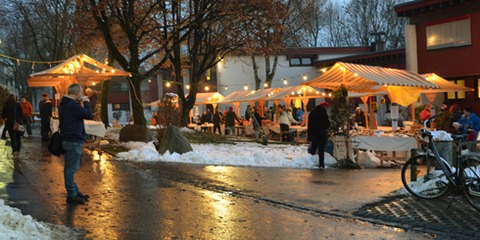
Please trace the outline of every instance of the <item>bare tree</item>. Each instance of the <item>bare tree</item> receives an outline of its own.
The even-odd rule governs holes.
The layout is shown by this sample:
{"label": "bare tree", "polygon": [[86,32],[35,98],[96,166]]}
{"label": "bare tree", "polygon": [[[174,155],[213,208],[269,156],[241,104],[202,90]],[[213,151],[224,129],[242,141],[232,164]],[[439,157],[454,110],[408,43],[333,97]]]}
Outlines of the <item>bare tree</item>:
{"label": "bare tree", "polygon": [[286,0],[286,6],[289,6],[288,16],[285,23],[285,33],[283,37],[285,45],[289,47],[316,47],[320,45],[321,38],[320,37],[321,31],[325,24],[324,14],[322,6],[325,4],[326,0]]}
{"label": "bare tree", "polygon": [[259,89],[262,82],[258,74],[259,68],[255,56],[262,56],[265,62],[265,78],[264,82],[270,87],[275,74],[278,61],[278,54],[283,51],[284,47],[282,40],[282,37],[284,33],[284,25],[288,15],[289,1],[284,5],[274,1],[268,5],[265,3],[261,6],[263,11],[269,14],[263,14],[258,16],[257,21],[254,21],[257,34],[250,35],[250,40],[247,45],[251,57],[255,80],[255,89]]}
{"label": "bare tree", "polygon": [[369,45],[372,38],[372,34],[379,33],[385,33],[385,47],[388,48],[403,46],[403,37],[398,38],[398,34],[403,35],[404,20],[397,17],[392,7],[401,1],[391,0],[359,0],[357,1],[352,1],[345,6],[345,13],[347,17],[347,21],[346,28],[354,34],[351,39],[350,45],[360,45],[365,46]]}
{"label": "bare tree", "polygon": [[[124,69],[132,73],[133,77],[129,78],[132,100],[134,125],[145,125],[140,94],[140,83],[143,78],[152,74],[158,69],[171,69],[183,106],[182,120],[185,125],[188,121],[188,113],[195,103],[198,88],[205,79],[205,73],[217,63],[224,55],[249,43],[254,42],[252,36],[261,36],[261,31],[265,28],[254,28],[260,25],[265,25],[265,18],[257,19],[271,9],[263,6],[273,6],[273,0],[246,0],[238,1],[216,0],[190,0],[178,1],[132,0],[128,1],[120,0],[83,0],[88,6],[104,36],[106,45],[114,58]],[[183,93],[183,69],[189,69],[191,90],[186,98]]]}
{"label": "bare tree", "polygon": [[348,46],[348,39],[352,37],[350,32],[346,31],[345,21],[347,21],[343,13],[341,5],[338,2],[334,1],[327,0],[327,2],[324,6],[324,11],[323,9],[325,24],[326,26],[323,31],[324,35],[323,39],[324,39],[326,46],[332,46],[336,47],[341,46]]}

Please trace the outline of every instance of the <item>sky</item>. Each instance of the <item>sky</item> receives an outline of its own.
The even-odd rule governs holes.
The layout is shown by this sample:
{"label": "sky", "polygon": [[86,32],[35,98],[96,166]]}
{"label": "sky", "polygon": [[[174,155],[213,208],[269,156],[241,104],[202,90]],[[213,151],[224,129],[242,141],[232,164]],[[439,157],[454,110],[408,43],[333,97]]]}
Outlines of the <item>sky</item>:
{"label": "sky", "polygon": [[[119,153],[114,160],[121,161],[152,161],[215,165],[276,167],[297,168],[313,169],[318,168],[318,155],[313,156],[307,153],[307,144],[303,144],[298,146],[286,144],[272,144],[265,146],[257,143],[249,142],[239,142],[235,145],[231,144],[192,144],[193,152],[186,153],[181,155],[174,153],[166,153],[162,155],[157,152],[153,142],[146,143],[140,142],[129,142],[124,144],[130,151]],[[65,226],[53,224],[37,221],[29,215],[22,215],[19,209],[9,207],[0,198],[0,239],[8,239],[37,240],[50,239],[66,239],[76,234],[74,230]],[[372,153],[362,153],[362,164],[365,167],[375,167],[380,164],[380,160]],[[326,168],[332,168],[336,161],[331,155],[325,152],[325,162]],[[112,131],[110,127],[106,134],[108,138],[118,139],[117,132]],[[181,131],[194,131],[183,127]],[[405,194],[405,191],[399,193]]]}

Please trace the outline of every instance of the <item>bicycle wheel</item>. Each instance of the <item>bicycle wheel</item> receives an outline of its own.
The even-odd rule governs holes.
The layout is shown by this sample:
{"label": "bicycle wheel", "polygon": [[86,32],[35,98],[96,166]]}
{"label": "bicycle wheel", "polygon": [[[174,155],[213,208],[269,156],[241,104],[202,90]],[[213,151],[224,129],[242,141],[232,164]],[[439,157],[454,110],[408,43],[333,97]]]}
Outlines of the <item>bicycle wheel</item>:
{"label": "bicycle wheel", "polygon": [[406,190],[414,196],[423,199],[434,199],[439,198],[447,194],[451,187],[443,171],[439,167],[435,168],[436,158],[424,156],[417,156],[409,159],[402,168],[401,178]]}
{"label": "bicycle wheel", "polygon": [[476,210],[480,211],[480,160],[474,159],[467,159],[462,162],[462,182],[464,187],[463,190],[465,196],[467,200]]}

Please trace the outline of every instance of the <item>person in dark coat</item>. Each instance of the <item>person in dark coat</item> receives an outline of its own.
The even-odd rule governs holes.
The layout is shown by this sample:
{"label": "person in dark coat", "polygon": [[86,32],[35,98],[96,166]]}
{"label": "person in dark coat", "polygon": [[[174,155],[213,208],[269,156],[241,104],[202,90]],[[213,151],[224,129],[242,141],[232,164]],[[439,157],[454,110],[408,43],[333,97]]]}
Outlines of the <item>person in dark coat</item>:
{"label": "person in dark coat", "polygon": [[12,151],[14,155],[18,154],[21,148],[21,137],[23,132],[14,131],[13,128],[15,123],[21,125],[22,123],[23,115],[20,103],[16,102],[16,98],[12,93],[8,97],[7,101],[4,106],[2,111],[1,116],[5,121],[5,127],[7,130],[11,140]]}
{"label": "person in dark coat", "polygon": [[319,168],[325,168],[324,157],[324,148],[327,143],[328,139],[328,129],[330,126],[330,121],[325,107],[322,104],[317,106],[312,110],[308,116],[308,127],[307,131],[308,135],[308,139],[310,142],[309,153],[313,155],[318,152],[319,160]]}
{"label": "person in dark coat", "polygon": [[78,84],[73,84],[68,87],[68,94],[63,96],[60,103],[59,110],[59,128],[62,139],[62,146],[64,150],[64,181],[67,194],[67,203],[82,204],[88,200],[89,196],[80,192],[74,180],[75,172],[78,170],[82,153],[82,146],[86,136],[85,132],[84,119],[92,119],[92,109],[90,105],[88,97],[84,96],[81,86]]}
{"label": "person in dark coat", "polygon": [[226,127],[225,134],[226,136],[228,131],[228,135],[234,135],[235,131],[235,121],[237,121],[240,125],[241,123],[236,114],[233,110],[233,107],[229,107],[229,111],[227,112],[225,117],[226,125]]}
{"label": "person in dark coat", "polygon": [[218,111],[218,109],[216,109],[214,114],[212,118],[213,123],[214,125],[213,130],[213,132],[215,135],[217,128],[220,135],[222,134],[220,126],[222,120],[222,116],[221,112]]}
{"label": "person in dark coat", "polygon": [[360,107],[356,107],[355,114],[353,120],[353,124],[355,124],[356,122],[357,126],[367,127],[366,126],[366,118],[364,113]]}
{"label": "person in dark coat", "polygon": [[48,96],[49,95],[45,93],[43,94],[42,95],[42,99],[39,104],[40,115],[41,121],[41,135],[42,141],[49,141],[48,132],[49,134],[50,128],[50,119],[52,115],[52,109],[53,105],[51,101],[49,100]]}
{"label": "person in dark coat", "polygon": [[96,111],[96,107],[98,98],[96,93],[90,88],[86,88],[86,95],[89,99],[93,114],[95,115]]}

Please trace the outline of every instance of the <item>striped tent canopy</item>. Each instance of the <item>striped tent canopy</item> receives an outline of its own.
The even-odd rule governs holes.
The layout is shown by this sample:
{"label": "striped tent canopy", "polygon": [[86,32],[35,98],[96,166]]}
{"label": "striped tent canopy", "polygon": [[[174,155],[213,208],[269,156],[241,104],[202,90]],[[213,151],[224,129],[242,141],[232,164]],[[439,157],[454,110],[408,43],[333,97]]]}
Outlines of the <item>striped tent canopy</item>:
{"label": "striped tent canopy", "polygon": [[244,102],[250,102],[263,101],[265,100],[276,93],[282,89],[278,88],[268,88],[266,89],[260,89],[255,91],[250,94],[239,99],[239,101]]}
{"label": "striped tent canopy", "polygon": [[309,86],[305,86],[299,85],[301,86],[288,86],[283,88],[279,91],[266,99],[267,101],[274,100],[281,100],[287,98],[320,98],[329,97],[323,92],[321,92],[316,89]]}
{"label": "striped tent canopy", "polygon": [[433,83],[439,87],[437,88],[422,89],[422,93],[428,93],[447,92],[468,91],[474,91],[474,89],[472,88],[462,86],[458,85],[439,76],[434,73],[426,73],[428,74],[423,74],[421,75],[425,76],[427,80],[432,82]]}
{"label": "striped tent canopy", "polygon": [[360,92],[371,92],[375,86],[393,86],[416,87],[428,89],[429,88],[435,89],[439,87],[428,80],[423,76],[419,74],[405,70],[381,67],[339,62],[337,62],[328,70],[320,76],[310,81],[304,83],[304,85],[321,88],[336,89],[342,85],[346,86],[349,91]]}

